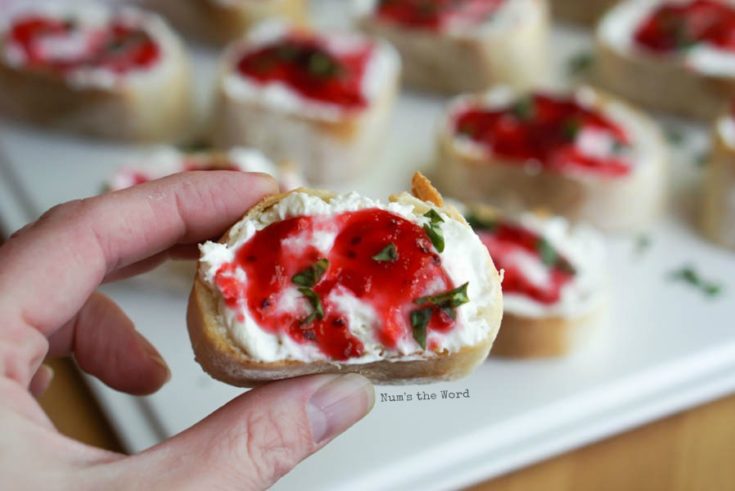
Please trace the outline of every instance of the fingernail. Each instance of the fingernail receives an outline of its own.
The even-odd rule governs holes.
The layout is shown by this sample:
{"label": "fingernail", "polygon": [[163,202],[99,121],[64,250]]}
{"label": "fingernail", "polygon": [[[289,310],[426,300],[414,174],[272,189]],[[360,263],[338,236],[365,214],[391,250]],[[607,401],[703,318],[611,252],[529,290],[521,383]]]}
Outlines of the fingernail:
{"label": "fingernail", "polygon": [[313,439],[315,443],[320,443],[341,433],[366,415],[372,408],[374,404],[374,389],[369,380],[357,374],[349,374],[336,377],[319,388],[311,397],[307,405],[307,413],[310,421]]}
{"label": "fingernail", "polygon": [[141,340],[144,348],[149,357],[149,359],[161,367],[161,368],[165,373],[164,383],[171,379],[171,373],[169,368],[167,364],[155,347],[146,339],[141,337]]}

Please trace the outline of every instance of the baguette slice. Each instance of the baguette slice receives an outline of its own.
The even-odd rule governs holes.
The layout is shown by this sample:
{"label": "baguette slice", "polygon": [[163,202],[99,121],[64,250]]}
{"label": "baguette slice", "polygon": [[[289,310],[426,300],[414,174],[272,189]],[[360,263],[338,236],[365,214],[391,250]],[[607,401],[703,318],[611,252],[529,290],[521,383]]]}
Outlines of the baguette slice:
{"label": "baguette slice", "polygon": [[145,0],[145,5],[165,16],[177,30],[194,39],[210,44],[223,45],[240,37],[256,24],[266,19],[282,19],[297,24],[305,24],[307,16],[307,0],[185,0]]}
{"label": "baguette slice", "polygon": [[118,169],[110,178],[107,183],[107,190],[114,191],[124,189],[145,182],[181,172],[207,170],[238,170],[242,172],[256,172],[270,174],[279,184],[280,190],[284,192],[304,186],[304,181],[291,162],[285,161],[275,164],[260,152],[252,149],[236,147],[226,152],[203,150],[199,150],[188,152],[172,147],[162,146],[149,151],[138,158],[136,163],[127,164]]}
{"label": "baguette slice", "polygon": [[[689,5],[691,1],[674,2],[638,0],[628,0],[611,9],[601,20],[596,30],[596,43],[595,80],[597,85],[646,108],[698,119],[711,120],[719,115],[735,94],[735,53],[706,42],[683,41],[681,50],[657,52],[635,41],[634,33],[652,12],[664,5],[677,7]],[[717,2],[725,9],[735,13],[735,6],[727,2]],[[670,25],[678,25],[678,20],[672,19]],[[693,25],[701,20],[692,20]],[[681,27],[685,31],[689,28]]]}
{"label": "baguette slice", "polygon": [[[545,0],[503,0],[491,14],[484,13],[480,19],[443,26],[422,26],[383,17],[379,13],[380,5],[376,0],[358,0],[358,22],[362,30],[372,35],[385,39],[395,46],[401,56],[403,69],[402,77],[408,87],[444,93],[455,93],[484,90],[496,84],[505,84],[520,89],[527,89],[544,82],[548,76],[548,46],[549,22],[548,7]],[[406,3],[405,8],[426,9],[426,3],[402,0],[389,4],[387,8],[394,8],[393,3]]]}
{"label": "baguette slice", "polygon": [[566,355],[581,346],[601,324],[606,315],[607,297],[604,244],[602,237],[592,229],[580,226],[572,227],[565,219],[538,212],[511,216],[486,205],[474,205],[464,208],[464,214],[490,252],[498,268],[504,270],[504,310],[502,328],[493,346],[491,356],[518,358],[556,357]]}
{"label": "baguette slice", "polygon": [[[247,38],[229,46],[223,58],[218,88],[213,140],[217,147],[247,146],[259,149],[276,160],[289,160],[297,163],[308,180],[319,184],[341,182],[356,178],[378,155],[398,87],[400,60],[391,46],[354,34],[328,32],[318,33],[268,21],[252,30]],[[347,85],[345,92],[334,100],[299,91],[292,82],[269,78],[269,70],[283,68],[300,72],[296,78],[318,93],[324,94]],[[262,56],[265,51],[271,58],[252,64],[265,81],[248,72],[243,73],[237,68],[247,56]],[[363,61],[353,61],[362,57],[366,53]]]}
{"label": "baguette slice", "polygon": [[[290,334],[282,337],[275,348],[297,353],[307,350],[314,359],[305,361],[290,356],[264,360],[265,349],[257,353],[259,331],[253,329],[249,337],[238,334],[228,322],[235,314],[227,312],[220,289],[208,278],[207,251],[224,250],[210,243],[203,248],[204,253],[189,301],[188,327],[196,358],[205,371],[218,380],[237,386],[252,386],[274,380],[316,373],[359,373],[380,384],[422,383],[459,378],[468,374],[486,358],[498,330],[502,314],[502,300],[499,275],[485,249],[456,209],[441,207],[441,201],[421,201],[434,199],[439,196],[422,175],[414,177],[413,196],[405,193],[391,198],[391,204],[382,206],[393,210],[402,209],[420,216],[433,209],[446,221],[439,225],[447,239],[446,249],[440,254],[442,267],[454,264],[451,276],[455,283],[471,278],[468,285],[469,302],[455,308],[456,326],[442,341],[431,326],[426,339],[427,349],[421,349],[409,329],[398,336],[400,345],[408,348],[404,354],[374,343],[377,326],[385,333],[384,325],[363,326],[360,337],[374,352],[369,355],[367,346],[360,360],[337,360],[325,355],[307,342],[289,347]],[[254,207],[221,239],[220,244],[235,244],[242,232],[260,220],[261,226],[276,217],[290,216],[279,204],[291,199],[304,203],[319,201],[324,205],[355,200],[368,203],[367,207],[356,206],[352,209],[373,209],[378,203],[353,194],[340,196],[323,191],[300,189],[290,193],[269,197]],[[360,307],[353,306],[340,312],[353,320]],[[327,297],[325,319],[333,314]],[[358,328],[349,321],[349,332],[358,333]],[[399,256],[404,253],[399,242],[396,250]],[[472,259],[482,267],[470,267]],[[460,249],[473,254],[456,254]],[[450,339],[465,339],[458,344]],[[432,288],[421,281],[420,287]],[[401,325],[406,328],[406,318]],[[253,327],[260,330],[257,322]],[[298,211],[303,216],[304,208]]]}
{"label": "baguette slice", "polygon": [[[15,118],[38,124],[105,138],[132,141],[178,141],[187,136],[191,120],[190,93],[190,71],[187,57],[178,38],[158,16],[129,8],[113,9],[91,2],[37,2],[23,5],[9,11],[0,22],[0,112]],[[24,45],[14,36],[14,29],[25,23],[38,23],[39,19],[47,25],[47,30],[39,29],[39,33]],[[130,30],[133,34],[109,39],[99,48],[99,35],[109,35],[120,26]],[[151,49],[157,49],[158,55],[151,61],[140,61],[124,68],[122,58],[128,56],[138,60],[149,58]],[[144,42],[155,48],[142,47]]]}
{"label": "baguette slice", "polygon": [[[519,94],[505,87],[498,87],[484,94],[460,97],[451,102],[441,125],[438,140],[438,181],[443,192],[466,202],[484,202],[512,212],[542,208],[576,222],[587,222],[607,231],[627,231],[646,229],[659,214],[665,201],[667,156],[665,142],[656,124],[646,115],[619,101],[589,87],[582,87],[569,94],[541,92]],[[502,111],[506,126],[492,123],[499,132],[490,147],[484,143],[483,129],[459,128],[460,118],[473,112],[487,113],[492,117]],[[549,143],[549,153],[522,157],[517,152],[518,141],[531,148],[540,141],[559,136]],[[597,132],[595,122],[579,125],[578,114],[591,114],[593,119],[604,118],[616,130],[604,129]],[[537,122],[534,118],[547,117],[549,112],[564,111],[571,103],[575,106],[570,115]],[[570,152],[584,163],[586,159],[598,162],[588,167],[570,165]],[[607,173],[611,162],[629,169]],[[553,108],[537,111],[533,108],[539,100]],[[621,131],[629,141],[618,140],[614,131]],[[511,148],[504,155],[495,148]],[[529,136],[518,137],[527,130]]]}
{"label": "baguette slice", "polygon": [[711,159],[707,167],[702,194],[703,202],[701,218],[702,229],[707,237],[714,242],[731,249],[735,249],[735,122],[731,112],[720,117],[715,124]]}

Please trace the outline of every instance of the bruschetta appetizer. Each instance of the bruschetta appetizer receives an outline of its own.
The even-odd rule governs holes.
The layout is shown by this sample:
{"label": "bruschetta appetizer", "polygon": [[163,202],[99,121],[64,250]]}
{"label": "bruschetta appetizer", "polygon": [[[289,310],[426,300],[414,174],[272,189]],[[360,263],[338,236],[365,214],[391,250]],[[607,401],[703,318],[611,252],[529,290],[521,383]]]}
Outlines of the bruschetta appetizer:
{"label": "bruschetta appetizer", "polygon": [[604,243],[601,236],[590,228],[581,226],[573,227],[563,218],[530,213],[512,216],[501,213],[495,209],[480,205],[467,208],[463,213],[490,253],[496,267],[503,272],[504,311],[501,329],[492,349],[491,356],[519,358],[552,357],[566,355],[572,351],[604,321],[607,303]]}
{"label": "bruschetta appetizer", "polygon": [[735,2],[708,0],[628,0],[611,9],[599,23],[597,30],[596,78],[600,86],[646,108],[668,112],[687,117],[711,120],[723,112],[727,104],[735,95]]}
{"label": "bruschetta appetizer", "polygon": [[212,377],[237,386],[251,386],[268,381],[315,373],[360,373],[380,384],[420,383],[452,379],[467,375],[486,357],[499,328],[502,312],[500,278],[484,245],[456,209],[443,207],[441,198],[422,175],[414,178],[413,195],[404,192],[385,203],[352,193],[342,194],[303,189],[268,198],[253,208],[218,241],[201,244],[201,258],[189,305],[188,326],[197,360]]}
{"label": "bruschetta appetizer", "polygon": [[353,178],[377,156],[398,85],[400,66],[399,57],[391,47],[356,34],[318,33],[275,23],[267,23],[257,27],[246,39],[235,43],[226,50],[222,64],[214,126],[214,141],[217,147],[245,146],[257,148],[276,160],[291,160],[300,165],[308,181],[318,183],[337,182]]}
{"label": "bruschetta appetizer", "polygon": [[8,8],[0,19],[0,113],[35,123],[113,139],[140,141],[177,140],[185,136],[190,123],[189,65],[181,44],[175,35],[158,16],[126,7],[117,9],[92,2],[18,2],[15,8]]}
{"label": "bruschetta appetizer", "polygon": [[116,191],[181,172],[209,170],[231,170],[245,172],[254,172],[270,174],[278,181],[281,191],[288,191],[303,186],[304,182],[302,178],[291,163],[286,162],[276,165],[268,159],[259,151],[245,148],[234,148],[226,152],[204,151],[183,152],[173,147],[160,147],[143,156],[135,163],[126,165],[117,170],[107,183],[107,190]]}
{"label": "bruschetta appetizer", "polygon": [[446,93],[454,93],[484,90],[495,84],[506,84],[523,90],[546,81],[548,66],[549,29],[548,8],[545,0],[357,0],[360,28],[371,34],[385,39],[392,43],[400,53],[403,64],[403,79],[409,87]]}
{"label": "bruschetta appetizer", "polygon": [[462,96],[451,102],[440,126],[438,145],[438,175],[441,189],[449,195],[468,202],[486,202],[514,212],[542,208],[576,222],[582,220],[608,231],[627,231],[645,229],[658,216],[664,204],[666,187],[666,146],[660,131],[650,118],[625,104],[587,87],[582,87],[571,93],[534,92],[518,93],[502,86],[480,95]]}

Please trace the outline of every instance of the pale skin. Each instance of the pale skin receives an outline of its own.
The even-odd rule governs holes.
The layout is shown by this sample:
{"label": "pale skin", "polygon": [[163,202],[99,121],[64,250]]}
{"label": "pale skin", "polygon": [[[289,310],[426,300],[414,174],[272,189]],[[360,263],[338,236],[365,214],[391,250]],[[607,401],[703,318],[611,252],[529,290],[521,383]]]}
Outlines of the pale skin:
{"label": "pale skin", "polygon": [[[80,368],[120,391],[138,395],[154,393],[170,378],[169,370],[157,350],[137,332],[130,318],[110,299],[95,290],[102,283],[120,279],[149,270],[169,257],[195,258],[197,242],[217,237],[259,199],[278,190],[269,176],[225,171],[186,173],[103,196],[60,205],[12,236],[0,251],[0,480],[15,489],[192,489],[262,489],[268,487],[306,457],[316,451],[369,412],[374,402],[374,391],[368,380],[356,375],[322,375],[277,382],[243,394],[186,431],[140,454],[127,456],[87,446],[59,434],[34,398],[51,382],[52,372],[42,363],[47,356],[73,355]],[[171,336],[187,336],[183,324],[168,326]]]}

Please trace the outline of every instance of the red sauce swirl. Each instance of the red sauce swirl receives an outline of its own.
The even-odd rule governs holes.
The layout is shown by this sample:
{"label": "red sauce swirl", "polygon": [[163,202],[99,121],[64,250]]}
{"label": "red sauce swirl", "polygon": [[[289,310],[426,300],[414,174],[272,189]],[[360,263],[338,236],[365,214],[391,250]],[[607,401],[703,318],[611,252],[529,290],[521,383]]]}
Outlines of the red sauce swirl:
{"label": "red sauce swirl", "polygon": [[[228,306],[237,310],[246,308],[261,328],[272,333],[286,332],[297,343],[313,343],[330,359],[341,360],[362,356],[365,348],[358,338],[351,334],[348,320],[330,294],[340,295],[349,294],[373,309],[377,319],[371,328],[376,330],[378,341],[387,348],[395,348],[400,339],[413,336],[410,315],[416,307],[413,301],[424,295],[454,288],[451,280],[441,265],[441,261],[425,231],[417,225],[388,211],[377,209],[367,209],[329,217],[300,216],[273,223],[257,233],[236,252],[236,261],[222,267],[216,276],[215,281]],[[328,268],[312,289],[320,300],[323,310],[323,318],[305,318],[305,312],[284,307],[282,293],[295,287],[293,276],[324,259],[328,260]],[[451,330],[455,323],[453,317],[440,309],[434,309],[427,330],[445,332]],[[311,235],[329,230],[337,235],[327,255],[309,244]],[[375,256],[391,244],[395,249],[395,260],[376,260]],[[237,270],[242,270],[247,279],[244,283],[237,279]]]}
{"label": "red sauce swirl", "polygon": [[237,69],[240,74],[263,85],[280,81],[306,98],[321,102],[333,104],[349,109],[358,109],[366,107],[368,102],[363,94],[362,83],[369,60],[375,48],[369,42],[349,52],[337,52],[329,48],[322,40],[306,35],[292,34],[273,43],[268,44],[242,55],[237,64]]}
{"label": "red sauce swirl", "polygon": [[[623,176],[630,172],[630,164],[615,152],[620,152],[631,143],[623,128],[598,112],[582,106],[572,98],[557,98],[542,94],[533,94],[507,106],[495,109],[473,106],[465,108],[455,115],[454,127],[456,133],[485,147],[495,156],[517,163],[535,162],[547,169],[559,172],[579,171],[590,172],[608,176]],[[579,145],[581,133],[589,130],[605,133],[612,141],[611,155],[602,157],[582,151]]]}
{"label": "red sauce swirl", "polygon": [[[120,20],[112,19],[108,25],[98,28],[81,26],[74,18],[62,19],[37,14],[18,18],[7,33],[7,39],[22,50],[25,60],[25,66],[32,69],[47,70],[56,73],[64,73],[82,68],[103,68],[118,74],[151,67],[159,60],[161,55],[159,46],[146,31],[138,27],[128,25]],[[73,36],[82,46],[74,54],[61,57],[49,52],[48,45]]]}
{"label": "red sauce swirl", "polygon": [[439,31],[453,24],[462,25],[472,25],[482,23],[494,14],[502,4],[504,0],[379,0],[374,14],[379,18],[386,21],[409,27]]}
{"label": "red sauce swirl", "polygon": [[709,0],[695,0],[684,3],[666,3],[659,6],[638,26],[634,34],[634,39],[637,44],[655,52],[666,53],[685,49],[699,43],[706,43],[728,51],[735,51],[735,8],[728,3]]}

